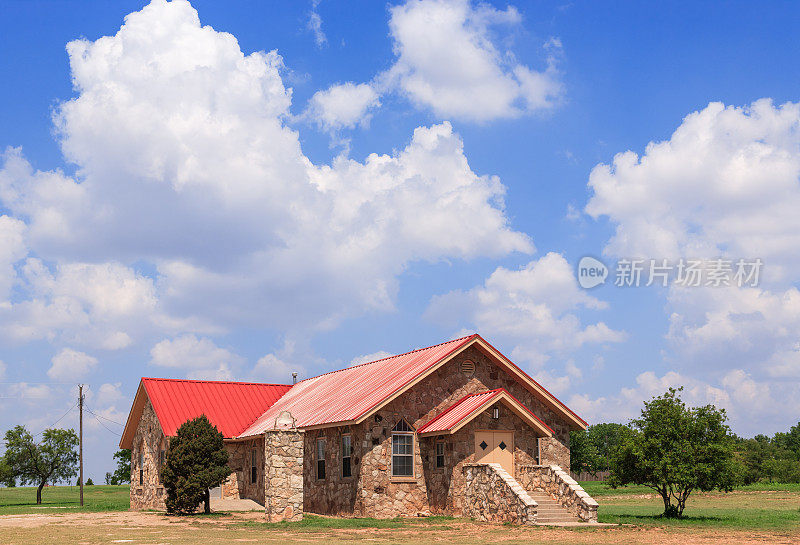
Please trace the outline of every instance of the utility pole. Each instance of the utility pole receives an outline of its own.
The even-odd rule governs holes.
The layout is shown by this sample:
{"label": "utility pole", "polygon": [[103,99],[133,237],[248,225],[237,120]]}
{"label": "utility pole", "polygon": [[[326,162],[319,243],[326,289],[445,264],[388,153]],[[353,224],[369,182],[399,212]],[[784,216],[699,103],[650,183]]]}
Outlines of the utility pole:
{"label": "utility pole", "polygon": [[84,483],[83,474],[83,405],[84,401],[83,390],[83,384],[79,384],[79,441],[80,473],[79,477],[80,495],[80,505],[84,506],[84,500],[83,487]]}

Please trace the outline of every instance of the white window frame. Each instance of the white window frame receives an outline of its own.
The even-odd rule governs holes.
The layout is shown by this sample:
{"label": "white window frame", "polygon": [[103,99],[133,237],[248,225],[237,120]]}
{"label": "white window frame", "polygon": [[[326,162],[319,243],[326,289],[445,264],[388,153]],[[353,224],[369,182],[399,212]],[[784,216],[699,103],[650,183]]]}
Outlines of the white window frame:
{"label": "white window frame", "polygon": [[[348,433],[341,436],[341,454],[342,456],[341,473],[342,478],[347,478],[352,477],[352,438],[351,434]],[[347,468],[349,475],[345,475],[345,467]],[[345,442],[347,439],[347,449],[345,446]],[[347,461],[346,467],[345,465],[345,459]]]}
{"label": "white window frame", "polygon": [[[415,475],[415,434],[413,428],[405,419],[400,419],[392,431],[391,438],[391,446],[390,475],[392,479],[403,480],[413,480]],[[395,469],[395,457],[410,458],[410,473],[406,474],[396,474]],[[411,452],[395,453],[395,438],[408,438],[407,445]]]}
{"label": "white window frame", "polygon": [[[315,471],[317,480],[323,480],[327,477],[326,464],[326,454],[327,442],[326,437],[319,437],[316,439],[315,460]],[[321,467],[323,471],[319,471]]]}

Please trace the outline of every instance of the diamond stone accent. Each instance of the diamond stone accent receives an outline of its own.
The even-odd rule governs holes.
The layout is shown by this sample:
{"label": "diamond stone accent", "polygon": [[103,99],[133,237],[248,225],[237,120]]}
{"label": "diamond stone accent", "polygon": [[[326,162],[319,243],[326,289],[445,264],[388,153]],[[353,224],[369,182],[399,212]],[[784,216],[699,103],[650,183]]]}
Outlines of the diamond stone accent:
{"label": "diamond stone accent", "polygon": [[486,442],[484,441],[482,441],[479,445],[484,451],[488,446]]}
{"label": "diamond stone accent", "polygon": [[502,440],[501,443],[497,446],[499,446],[501,450],[505,450],[507,446]]}

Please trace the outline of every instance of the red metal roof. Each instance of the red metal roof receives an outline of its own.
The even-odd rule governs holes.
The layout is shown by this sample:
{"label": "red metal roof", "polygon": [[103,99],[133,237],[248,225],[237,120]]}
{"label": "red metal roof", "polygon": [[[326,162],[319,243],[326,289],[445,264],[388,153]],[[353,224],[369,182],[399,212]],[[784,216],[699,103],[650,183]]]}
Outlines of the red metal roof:
{"label": "red metal roof", "polygon": [[433,346],[328,373],[299,382],[247,429],[240,436],[258,435],[274,427],[275,418],[283,411],[289,411],[295,420],[295,425],[300,428],[323,424],[354,421],[390,397],[448,356],[455,353],[475,339],[478,335],[471,335]]}
{"label": "red metal roof", "polygon": [[465,423],[473,418],[481,411],[499,401],[503,400],[516,408],[520,414],[530,421],[534,420],[536,424],[547,430],[552,434],[553,430],[548,426],[526,406],[503,388],[467,395],[449,407],[444,411],[420,427],[417,432],[421,434],[430,434],[444,432],[456,429],[460,424]]}
{"label": "red metal roof", "polygon": [[449,407],[443,412],[419,428],[418,433],[446,431],[451,429],[467,417],[484,405],[499,397],[503,389],[496,389],[466,396]]}
{"label": "red metal roof", "polygon": [[153,378],[142,378],[142,383],[153,406],[165,435],[174,436],[179,426],[188,420],[204,414],[226,438],[237,436],[289,390],[291,385],[212,381],[180,380]]}

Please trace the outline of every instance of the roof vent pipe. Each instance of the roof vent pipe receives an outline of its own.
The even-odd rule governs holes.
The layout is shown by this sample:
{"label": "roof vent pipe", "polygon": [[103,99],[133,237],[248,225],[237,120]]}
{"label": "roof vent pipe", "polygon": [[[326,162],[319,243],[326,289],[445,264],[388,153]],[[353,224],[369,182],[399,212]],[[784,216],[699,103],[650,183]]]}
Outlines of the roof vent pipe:
{"label": "roof vent pipe", "polygon": [[293,385],[297,383],[297,379],[298,373],[296,372],[292,372],[292,383]]}

